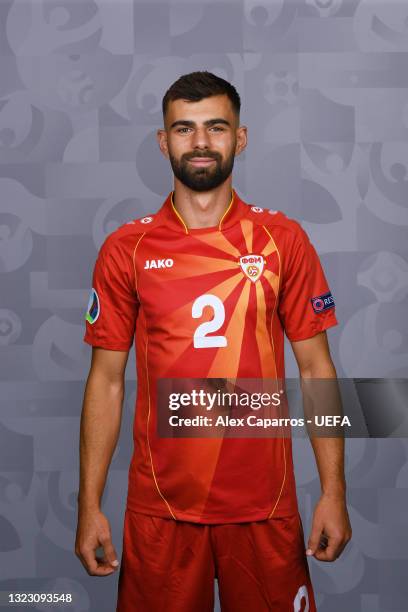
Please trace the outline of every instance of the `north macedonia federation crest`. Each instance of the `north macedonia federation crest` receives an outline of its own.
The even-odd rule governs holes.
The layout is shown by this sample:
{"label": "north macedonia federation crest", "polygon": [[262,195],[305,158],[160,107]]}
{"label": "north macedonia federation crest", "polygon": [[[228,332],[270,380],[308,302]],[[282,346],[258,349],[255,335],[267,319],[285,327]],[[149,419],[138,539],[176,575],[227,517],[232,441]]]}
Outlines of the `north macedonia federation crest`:
{"label": "north macedonia federation crest", "polygon": [[256,282],[262,274],[264,267],[265,262],[263,256],[254,254],[249,254],[239,257],[239,263],[241,268],[244,273],[252,282]]}

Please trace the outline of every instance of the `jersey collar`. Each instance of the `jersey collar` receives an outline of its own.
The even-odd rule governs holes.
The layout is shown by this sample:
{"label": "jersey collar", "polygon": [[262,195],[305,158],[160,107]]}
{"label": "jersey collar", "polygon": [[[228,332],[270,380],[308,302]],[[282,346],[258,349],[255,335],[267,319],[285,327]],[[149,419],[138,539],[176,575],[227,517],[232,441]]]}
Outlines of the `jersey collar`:
{"label": "jersey collar", "polygon": [[159,213],[166,225],[175,230],[181,231],[186,234],[204,233],[224,230],[233,225],[242,218],[247,211],[247,206],[239,197],[234,188],[231,188],[231,198],[229,204],[226,209],[217,226],[202,228],[188,228],[184,220],[179,212],[174,205],[173,198],[174,190],[169,193],[160,210]]}

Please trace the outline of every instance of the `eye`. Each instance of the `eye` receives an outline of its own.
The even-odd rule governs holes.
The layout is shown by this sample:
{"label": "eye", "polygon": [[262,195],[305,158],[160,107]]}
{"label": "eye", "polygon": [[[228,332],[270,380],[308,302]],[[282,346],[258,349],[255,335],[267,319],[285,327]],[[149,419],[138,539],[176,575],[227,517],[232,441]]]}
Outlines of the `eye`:
{"label": "eye", "polygon": [[[186,131],[192,129],[189,127],[181,127],[176,129],[177,133],[186,133]],[[223,127],[219,126],[212,126],[208,129],[221,132],[225,131]]]}

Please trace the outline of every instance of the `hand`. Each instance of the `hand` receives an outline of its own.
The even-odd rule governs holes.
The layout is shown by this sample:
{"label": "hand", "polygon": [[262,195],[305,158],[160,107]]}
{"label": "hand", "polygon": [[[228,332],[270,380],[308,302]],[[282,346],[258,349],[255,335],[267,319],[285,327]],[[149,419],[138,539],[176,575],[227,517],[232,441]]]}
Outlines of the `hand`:
{"label": "hand", "polygon": [[352,532],[345,499],[343,495],[337,496],[333,496],[323,493],[315,507],[312,524],[311,532],[309,537],[307,555],[312,556],[321,561],[334,561],[339,557],[348,542],[351,538]]}
{"label": "hand", "polygon": [[[75,553],[79,558],[90,576],[104,576],[109,575],[116,571],[119,565],[116,553],[111,540],[111,532],[109,522],[105,515],[99,510],[80,510],[79,515],[75,546]],[[103,547],[104,553],[103,557],[96,556],[95,552],[99,545]]]}

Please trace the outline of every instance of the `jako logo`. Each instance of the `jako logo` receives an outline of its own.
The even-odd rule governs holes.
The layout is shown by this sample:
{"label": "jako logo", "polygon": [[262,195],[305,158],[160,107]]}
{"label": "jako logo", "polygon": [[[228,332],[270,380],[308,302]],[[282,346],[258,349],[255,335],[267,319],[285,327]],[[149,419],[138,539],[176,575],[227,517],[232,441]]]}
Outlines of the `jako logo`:
{"label": "jako logo", "polygon": [[172,267],[174,263],[173,259],[167,258],[169,259],[151,260],[146,260],[145,263],[144,269],[153,269],[168,268]]}

